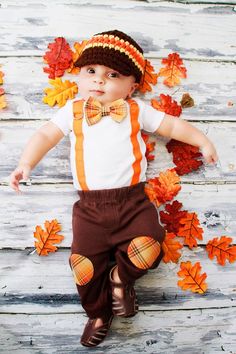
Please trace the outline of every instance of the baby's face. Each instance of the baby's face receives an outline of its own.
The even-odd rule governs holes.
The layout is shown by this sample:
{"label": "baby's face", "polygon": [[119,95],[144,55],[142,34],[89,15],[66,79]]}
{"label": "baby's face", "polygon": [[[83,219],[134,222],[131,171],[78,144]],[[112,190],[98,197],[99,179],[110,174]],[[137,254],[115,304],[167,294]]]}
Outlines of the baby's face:
{"label": "baby's face", "polygon": [[118,72],[108,67],[101,65],[96,64],[95,66],[94,64],[82,67],[79,73],[78,78],[78,82],[79,92],[83,99],[87,100],[91,96],[97,99],[103,104],[111,103],[113,101],[121,98],[125,99],[131,96],[134,91],[138,86],[138,83],[135,83],[135,79],[134,76],[126,76],[122,75]]}

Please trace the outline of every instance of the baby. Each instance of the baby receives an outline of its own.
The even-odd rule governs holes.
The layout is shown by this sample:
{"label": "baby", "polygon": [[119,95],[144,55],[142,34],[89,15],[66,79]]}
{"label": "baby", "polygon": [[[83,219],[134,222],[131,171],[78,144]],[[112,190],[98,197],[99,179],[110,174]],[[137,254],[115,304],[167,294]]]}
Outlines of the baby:
{"label": "baby", "polygon": [[[88,320],[81,338],[81,344],[88,347],[96,346],[103,341],[109,330],[114,315],[125,317],[134,316],[139,309],[134,288],[135,280],[158,266],[163,256],[161,245],[165,236],[165,232],[159,221],[155,206],[149,200],[144,191],[147,163],[145,156],[146,147],[141,135],[142,130],[178,140],[201,148],[202,153],[207,163],[216,162],[218,158],[214,146],[204,134],[186,121],[156,110],[139,99],[131,99],[132,94],[139,86],[145,73],[145,61],[142,48],[129,36],[122,32],[115,30],[94,35],[86,44],[75,65],[80,68],[78,76],[79,97],[70,101],[32,136],[23,152],[17,168],[10,175],[10,186],[19,193],[19,180],[28,178],[30,173],[46,153],[56,145],[65,135],[69,134],[71,143],[70,160],[74,186],[80,198],[74,203],[72,220],[73,238],[69,263],[83,307],[88,315]],[[110,255],[114,255],[115,263],[111,266]]]}

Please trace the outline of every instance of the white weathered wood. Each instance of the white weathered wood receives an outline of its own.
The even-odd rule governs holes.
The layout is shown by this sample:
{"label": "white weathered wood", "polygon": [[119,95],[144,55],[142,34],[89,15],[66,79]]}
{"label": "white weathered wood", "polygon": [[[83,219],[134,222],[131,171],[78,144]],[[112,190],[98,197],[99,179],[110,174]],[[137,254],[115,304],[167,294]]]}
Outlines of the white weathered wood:
{"label": "white weathered wood", "polygon": [[[33,234],[36,225],[43,225],[45,220],[51,220],[56,218],[62,224],[62,232],[65,237],[59,247],[70,247],[72,238],[71,221],[71,216],[73,204],[79,197],[72,185],[64,185],[51,184],[47,185],[42,185],[22,186],[23,194],[18,196],[10,187],[4,186],[0,186],[1,199],[0,218],[1,222],[0,239],[0,249],[3,248],[23,249],[27,247],[34,247],[34,242]],[[204,237],[203,241],[199,241],[199,245],[205,245],[211,238],[226,235],[235,238],[236,230],[236,190],[235,185],[199,185],[183,184],[181,190],[175,199],[183,203],[183,209],[197,213],[202,227],[204,230]],[[162,206],[159,210],[163,210]]]}
{"label": "white weathered wood", "polygon": [[56,354],[73,353],[86,353],[90,352],[103,353],[134,353],[189,354],[212,354],[224,352],[228,354],[236,352],[236,324],[235,320],[236,312],[235,308],[223,308],[221,309],[211,309],[184,311],[156,311],[140,312],[133,318],[121,319],[115,318],[108,335],[104,342],[96,348],[88,350],[79,343],[80,337],[87,319],[83,314],[59,314],[55,313],[50,315],[0,315],[1,329],[0,345],[2,354],[15,353],[20,354],[31,353]]}
{"label": "white weathered wood", "polygon": [[[223,267],[219,265],[214,261],[209,260],[204,246],[190,251],[186,246],[181,252],[181,258],[178,264],[168,263],[161,262],[160,266],[157,269],[149,271],[145,276],[137,280],[136,285],[137,295],[141,309],[148,310],[158,310],[206,308],[227,307],[235,306],[236,297],[235,290],[236,286],[235,271],[235,264],[227,264]],[[71,270],[68,261],[70,254],[70,250],[60,250],[46,257],[40,257],[36,253],[30,254],[31,250],[18,251],[14,250],[0,250],[0,272],[1,276],[0,285],[0,312],[9,313],[41,313],[63,312],[70,313],[77,312],[82,310]],[[200,261],[202,268],[202,273],[207,272],[207,278],[208,290],[204,295],[196,294],[189,291],[183,291],[177,285],[177,281],[181,279],[177,276],[180,266],[180,262],[185,262],[189,260],[194,264]]]}
{"label": "white weathered wood", "polygon": [[[180,102],[183,94],[187,92],[191,95],[195,102],[195,106],[191,108],[183,110],[182,117],[186,116],[190,120],[236,121],[236,88],[235,83],[236,71],[236,67],[234,63],[200,61],[194,61],[184,60],[184,64],[187,69],[187,78],[181,80],[180,85],[173,88],[169,88],[162,84],[164,78],[160,77],[157,85],[153,88],[153,92],[145,95],[145,97],[139,96],[147,101],[154,97],[158,96],[162,93],[171,95],[174,101]],[[2,64],[2,70],[5,74],[3,86],[6,92],[7,108],[0,112],[1,119],[48,119],[59,109],[56,107],[52,108],[41,102],[44,95],[43,91],[46,87],[50,87],[47,75],[43,71],[44,64],[42,58],[31,57],[21,58],[11,57],[0,59],[0,64]],[[150,59],[157,73],[162,65],[160,59]],[[66,79],[76,82],[76,75],[66,74],[62,78],[63,82]],[[233,105],[227,104],[232,101]]]}
{"label": "white weathered wood", "polygon": [[78,41],[89,37],[93,34],[110,29],[118,28],[125,31],[135,38],[149,55],[161,57],[167,55],[171,51],[176,51],[186,58],[209,58],[227,60],[234,60],[236,54],[235,41],[235,22],[236,14],[233,6],[219,6],[217,11],[214,5],[195,4],[188,5],[177,3],[160,2],[151,4],[134,1],[118,2],[114,0],[105,2],[66,2],[49,2],[43,1],[39,3],[28,2],[6,3],[1,7],[0,16],[1,45],[0,50],[0,56],[5,56],[23,54],[32,55],[44,52],[46,48],[47,42],[58,36],[63,36],[70,41]]}

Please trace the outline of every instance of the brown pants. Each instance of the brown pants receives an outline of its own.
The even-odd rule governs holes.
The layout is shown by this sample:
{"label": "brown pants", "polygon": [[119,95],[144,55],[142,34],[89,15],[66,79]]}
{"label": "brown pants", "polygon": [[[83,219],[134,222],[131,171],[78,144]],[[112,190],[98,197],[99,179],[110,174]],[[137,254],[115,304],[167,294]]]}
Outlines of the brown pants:
{"label": "brown pants", "polygon": [[144,275],[148,269],[157,268],[163,256],[161,247],[165,234],[163,227],[159,224],[158,216],[156,208],[149,200],[144,191],[145,181],[132,186],[114,189],[79,191],[80,200],[73,205],[73,239],[69,262],[81,300],[81,304],[90,318],[95,318],[111,314],[111,295],[109,289],[109,264],[111,252],[113,253],[118,267],[119,276],[123,284],[134,284],[135,280]]}

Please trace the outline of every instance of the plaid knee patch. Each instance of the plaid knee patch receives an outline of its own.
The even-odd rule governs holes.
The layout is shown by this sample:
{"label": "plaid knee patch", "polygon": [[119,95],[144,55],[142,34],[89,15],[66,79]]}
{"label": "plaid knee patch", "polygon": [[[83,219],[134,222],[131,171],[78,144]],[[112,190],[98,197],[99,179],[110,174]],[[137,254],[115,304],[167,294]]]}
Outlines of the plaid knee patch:
{"label": "plaid knee patch", "polygon": [[160,253],[161,249],[159,242],[148,236],[141,236],[133,239],[130,243],[127,250],[128,256],[132,263],[138,268],[142,269],[146,269],[150,268]]}
{"label": "plaid knee patch", "polygon": [[87,258],[86,257],[79,254],[72,254],[70,257],[70,261],[73,274],[76,284],[81,285],[79,286],[85,285],[92,279],[94,272],[94,268],[92,262]]}

